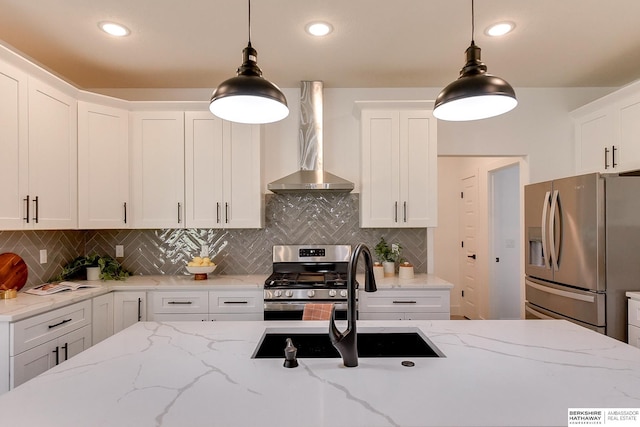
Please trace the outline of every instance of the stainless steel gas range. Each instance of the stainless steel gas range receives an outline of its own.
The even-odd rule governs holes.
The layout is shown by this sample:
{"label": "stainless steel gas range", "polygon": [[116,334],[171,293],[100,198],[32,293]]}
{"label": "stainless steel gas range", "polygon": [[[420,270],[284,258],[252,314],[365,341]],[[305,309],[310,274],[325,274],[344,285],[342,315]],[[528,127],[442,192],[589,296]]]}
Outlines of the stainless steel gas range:
{"label": "stainless steel gas range", "polygon": [[347,280],[348,264],[351,253],[351,245],[274,245],[273,250],[273,273],[266,279],[264,287],[264,320],[301,320],[305,305],[311,303],[333,303],[336,307],[336,319],[345,319],[347,306]]}

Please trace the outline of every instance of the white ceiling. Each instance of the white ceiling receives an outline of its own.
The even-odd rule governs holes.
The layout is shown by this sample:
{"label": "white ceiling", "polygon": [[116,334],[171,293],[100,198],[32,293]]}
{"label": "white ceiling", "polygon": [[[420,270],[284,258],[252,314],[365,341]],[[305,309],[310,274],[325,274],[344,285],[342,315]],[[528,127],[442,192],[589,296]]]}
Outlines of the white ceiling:
{"label": "white ceiling", "polygon": [[[238,0],[0,0],[0,40],[81,88],[212,88],[233,75],[243,59],[241,53],[247,42],[247,1]],[[455,79],[464,63],[464,52],[471,39],[471,0],[252,0],[252,43],[265,77],[282,87],[299,87],[299,80],[324,80],[326,87],[441,87]],[[575,87],[588,86],[617,87],[640,78],[640,0],[476,0],[476,44],[482,48],[482,58],[491,73],[503,77],[515,87]],[[117,20],[133,30],[129,37],[117,39],[98,31],[97,23],[103,20]],[[317,18],[333,23],[336,31],[324,38],[313,38],[304,32],[304,25]],[[491,38],[482,33],[487,25],[498,20],[512,20],[517,26],[514,32],[502,38]]]}

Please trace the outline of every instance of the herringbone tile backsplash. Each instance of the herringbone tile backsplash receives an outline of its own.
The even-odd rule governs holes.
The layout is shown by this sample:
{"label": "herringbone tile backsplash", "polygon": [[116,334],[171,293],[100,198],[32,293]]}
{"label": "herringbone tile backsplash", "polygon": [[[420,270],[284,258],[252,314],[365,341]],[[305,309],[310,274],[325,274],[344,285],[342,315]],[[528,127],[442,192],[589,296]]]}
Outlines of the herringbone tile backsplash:
{"label": "herringbone tile backsplash", "polygon": [[[115,256],[115,245],[123,245],[125,256],[121,261],[124,267],[137,275],[160,274],[187,274],[184,267],[187,261],[200,253],[201,245],[206,244],[211,257],[218,266],[215,274],[269,274],[271,270],[271,251],[274,244],[356,244],[362,241],[372,249],[383,235],[388,242],[399,242],[403,248],[403,256],[414,265],[416,272],[427,272],[427,248],[426,229],[360,229],[359,224],[359,194],[336,194],[304,193],[304,194],[266,195],[265,228],[257,230],[244,229],[238,230],[194,229],[62,231],[26,232],[0,232],[0,252],[15,252],[24,258],[29,268],[29,286],[41,283],[56,275],[61,267],[76,256],[93,253]],[[49,263],[39,264],[39,249],[48,249]]]}

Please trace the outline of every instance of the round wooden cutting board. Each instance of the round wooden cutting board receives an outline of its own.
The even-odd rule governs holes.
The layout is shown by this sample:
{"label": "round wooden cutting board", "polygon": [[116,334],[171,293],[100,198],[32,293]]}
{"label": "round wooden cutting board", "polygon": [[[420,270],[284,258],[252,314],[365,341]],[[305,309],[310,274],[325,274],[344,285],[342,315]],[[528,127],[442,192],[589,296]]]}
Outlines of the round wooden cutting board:
{"label": "round wooden cutting board", "polygon": [[21,257],[12,253],[4,253],[0,255],[0,290],[6,290],[15,289],[19,291],[26,283],[28,275],[27,265]]}

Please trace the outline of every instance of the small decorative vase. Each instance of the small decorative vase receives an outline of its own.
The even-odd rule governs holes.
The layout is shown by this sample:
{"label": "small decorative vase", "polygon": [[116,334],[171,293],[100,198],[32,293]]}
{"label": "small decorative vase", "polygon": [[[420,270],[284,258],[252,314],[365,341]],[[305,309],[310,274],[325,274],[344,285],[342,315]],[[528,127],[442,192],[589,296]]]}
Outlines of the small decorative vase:
{"label": "small decorative vase", "polygon": [[100,280],[100,267],[87,267],[86,270],[87,276],[87,280],[90,281],[95,281]]}
{"label": "small decorative vase", "polygon": [[395,274],[395,263],[390,261],[386,261],[381,264],[383,265],[384,277],[393,277]]}
{"label": "small decorative vase", "polygon": [[384,276],[384,269],[382,265],[379,262],[375,262],[373,268],[374,277],[376,281],[382,280]]}

